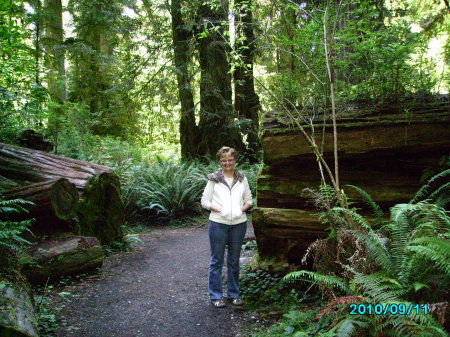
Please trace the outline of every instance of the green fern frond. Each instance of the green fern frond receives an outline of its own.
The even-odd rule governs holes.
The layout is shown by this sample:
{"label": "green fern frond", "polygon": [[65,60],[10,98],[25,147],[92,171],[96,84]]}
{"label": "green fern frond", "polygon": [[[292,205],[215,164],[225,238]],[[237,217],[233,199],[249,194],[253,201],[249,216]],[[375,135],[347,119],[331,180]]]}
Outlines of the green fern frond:
{"label": "green fern frond", "polygon": [[392,263],[390,255],[388,250],[382,243],[380,239],[376,234],[371,231],[367,233],[363,233],[356,231],[350,230],[349,232],[355,236],[358,239],[364,242],[368,256],[368,257],[376,262],[382,269],[390,274],[393,274]]}
{"label": "green fern frond", "polygon": [[345,292],[351,292],[348,283],[342,278],[336,276],[320,274],[316,272],[302,270],[300,271],[295,271],[288,274],[283,278],[284,281],[291,282],[301,281],[310,282],[320,285],[324,285],[328,287],[335,287]]}
{"label": "green fern frond", "polygon": [[419,255],[434,263],[437,268],[443,271],[446,275],[450,277],[450,242],[444,239],[427,237],[421,237],[413,240],[409,246],[408,244],[407,250],[414,253]]}
{"label": "green fern frond", "polygon": [[371,227],[365,219],[360,215],[354,211],[349,209],[338,207],[334,207],[332,210],[335,212],[347,214],[350,218],[356,222],[360,227],[366,231],[371,231]]}
{"label": "green fern frond", "polygon": [[376,273],[367,275],[356,273],[354,276],[354,281],[364,296],[371,298],[375,303],[381,303],[398,301],[404,293],[405,294],[408,290],[408,288],[399,283],[397,280],[382,273]]}
{"label": "green fern frond", "polygon": [[359,328],[367,328],[369,325],[369,323],[365,321],[348,318],[346,318],[342,320],[330,331],[332,331],[336,333],[336,337],[349,337],[353,335],[357,330]]}
{"label": "green fern frond", "polygon": [[379,206],[367,192],[360,188],[354,185],[348,184],[347,185],[343,185],[353,189],[358,193],[360,194],[363,199],[364,202],[372,209],[373,213],[376,217],[381,217],[385,214],[384,213]]}
{"label": "green fern frond", "polygon": [[416,193],[412,200],[411,199],[410,203],[416,203],[417,201],[425,199],[429,197],[432,192],[432,188],[435,183],[440,180],[443,179],[450,177],[450,169],[446,169],[448,170],[443,171],[429,179],[427,183],[420,188]]}

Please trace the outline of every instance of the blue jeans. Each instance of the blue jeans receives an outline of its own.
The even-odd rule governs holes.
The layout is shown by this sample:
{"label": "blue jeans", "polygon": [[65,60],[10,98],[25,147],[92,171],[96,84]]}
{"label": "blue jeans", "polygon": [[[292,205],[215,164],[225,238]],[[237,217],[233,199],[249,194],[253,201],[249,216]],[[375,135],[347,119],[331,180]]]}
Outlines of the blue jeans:
{"label": "blue jeans", "polygon": [[230,298],[238,298],[240,294],[238,282],[239,280],[239,261],[241,248],[247,228],[247,222],[234,225],[228,225],[209,221],[209,237],[211,249],[211,260],[209,270],[209,294],[211,300],[221,299],[223,295],[221,275],[224,261],[225,246],[228,245],[227,272],[227,296]]}

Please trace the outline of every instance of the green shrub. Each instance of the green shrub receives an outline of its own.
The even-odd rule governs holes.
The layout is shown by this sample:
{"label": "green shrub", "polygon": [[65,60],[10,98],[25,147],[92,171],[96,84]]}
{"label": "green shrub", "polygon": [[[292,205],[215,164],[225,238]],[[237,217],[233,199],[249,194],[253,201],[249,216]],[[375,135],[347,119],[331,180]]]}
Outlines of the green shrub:
{"label": "green shrub", "polygon": [[390,336],[447,336],[442,326],[433,317],[422,312],[409,315],[393,315],[387,314],[375,315],[348,315],[349,302],[356,301],[360,303],[376,305],[401,304],[426,303],[438,312],[443,310],[441,303],[447,297],[447,286],[450,282],[450,230],[450,218],[445,210],[434,204],[423,201],[416,204],[400,204],[391,208],[390,221],[377,231],[372,230],[367,221],[353,210],[333,208],[332,212],[346,215],[354,223],[338,230],[355,238],[354,254],[363,254],[362,263],[352,265],[351,258],[342,266],[343,272],[338,275],[306,271],[299,271],[288,274],[284,280],[295,281],[299,280],[311,282],[321,287],[330,298],[328,305],[320,314],[331,315],[337,324],[328,330],[339,336],[350,336],[369,335],[373,332]]}
{"label": "green shrub", "polygon": [[141,197],[138,203],[142,210],[153,210],[160,216],[170,218],[187,215],[191,215],[199,212],[199,201],[202,187],[196,178],[198,171],[192,163],[185,163],[179,164],[172,160],[164,160],[159,158],[156,162],[148,167],[143,173],[141,180],[142,185],[138,188],[138,192]]}

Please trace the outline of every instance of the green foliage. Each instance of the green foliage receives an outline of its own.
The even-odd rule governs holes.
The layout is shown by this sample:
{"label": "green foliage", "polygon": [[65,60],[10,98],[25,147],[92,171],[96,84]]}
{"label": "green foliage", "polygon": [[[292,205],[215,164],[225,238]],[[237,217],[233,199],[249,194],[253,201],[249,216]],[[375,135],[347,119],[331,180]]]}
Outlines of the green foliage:
{"label": "green foliage", "polygon": [[7,142],[11,142],[15,140],[18,133],[22,130],[29,128],[38,127],[38,123],[44,117],[44,111],[39,103],[45,98],[45,90],[40,83],[36,83],[36,76],[35,61],[33,51],[25,41],[31,38],[31,32],[27,26],[30,21],[23,8],[23,1],[0,1],[0,53],[2,57],[0,59],[0,141]]}
{"label": "green foliage", "polygon": [[[363,217],[351,210],[334,208],[334,212],[344,212],[354,223],[343,230],[357,238],[354,248],[357,252],[358,242],[363,244],[365,252],[365,262],[361,264],[343,265],[344,272],[339,275],[326,274],[308,271],[299,271],[288,274],[284,279],[288,281],[301,280],[311,282],[331,291],[336,288],[340,294],[361,298],[365,304],[394,304],[431,303],[441,302],[446,295],[446,287],[450,282],[450,246],[448,240],[450,236],[450,218],[447,212],[439,206],[422,201],[416,204],[399,204],[392,208],[388,224],[376,231],[372,230]],[[444,329],[433,317],[422,312],[409,315],[356,315],[348,316],[348,305],[342,306],[344,297],[338,298],[334,294],[323,313],[333,316],[337,324],[327,331],[334,332],[338,336],[351,336],[366,335],[372,332],[383,333],[390,336],[414,336],[419,333],[424,336],[446,336]],[[304,328],[298,330],[304,332]]]}
{"label": "green foliage", "polygon": [[144,185],[140,188],[140,192],[144,197],[142,209],[156,210],[156,214],[172,218],[184,215],[194,214],[199,211],[198,201],[202,190],[202,185],[194,178],[198,172],[192,164],[188,163],[178,164],[171,160],[165,161],[159,159],[156,163],[150,166],[144,178]]}
{"label": "green foliage", "polygon": [[[250,300],[254,300],[258,299],[260,303],[264,303],[264,300],[271,301],[276,300],[280,300],[282,295],[280,292],[273,292],[268,293],[269,290],[277,285],[281,279],[281,276],[278,274],[273,274],[267,271],[260,269],[253,271],[245,265],[242,269],[242,274],[240,277],[240,285],[241,293],[243,297]],[[277,298],[273,298],[274,295]]]}
{"label": "green foliage", "polygon": [[381,218],[384,214],[384,213],[380,207],[375,202],[369,194],[362,189],[356,186],[348,184],[344,186],[349,187],[355,190],[358,194],[362,196],[364,202],[372,209],[374,216]]}
{"label": "green foliage", "polygon": [[[445,35],[449,21],[444,14],[444,5],[440,3],[438,16],[435,4],[423,6],[423,11],[417,12],[412,7],[424,2],[410,0],[407,4],[414,4],[411,8],[400,2],[387,2],[377,3],[360,0],[345,0],[330,3],[329,13],[330,17],[329,22],[324,22],[324,12],[327,2],[313,2],[295,3],[291,1],[276,3],[259,4],[256,8],[256,17],[269,17],[273,19],[260,22],[262,34],[258,44],[261,48],[260,63],[264,65],[264,75],[257,79],[275,95],[262,93],[263,102],[271,109],[279,109],[281,104],[292,110],[298,109],[300,115],[305,115],[304,111],[312,111],[308,117],[315,117],[319,114],[325,113],[330,101],[324,47],[324,27],[326,24],[331,35],[329,48],[334,76],[334,83],[338,109],[345,110],[348,106],[362,102],[380,105],[416,99],[420,100],[434,92],[449,90],[441,70],[448,73],[448,67],[444,66],[445,56],[442,49],[432,55],[429,44],[432,38],[440,34]],[[423,19],[431,13],[437,20],[439,28],[434,31],[434,35],[411,29],[412,25],[417,23],[411,17],[419,17],[424,24],[430,23]],[[449,45],[445,37],[441,40],[443,45]]]}
{"label": "green foliage", "polygon": [[49,337],[54,336],[59,326],[57,317],[54,310],[51,305],[49,297],[45,294],[34,294],[34,301],[37,305],[35,307],[35,313],[37,317],[38,322],[38,326],[39,336],[45,337]]}
{"label": "green foliage", "polygon": [[31,226],[32,220],[27,220],[19,221],[9,220],[11,216],[15,214],[25,213],[29,212],[22,206],[33,204],[31,202],[20,199],[16,199],[12,200],[0,200],[0,246],[16,251],[20,251],[22,245],[31,243],[20,235],[26,231],[30,233],[29,227]]}
{"label": "green foliage", "polygon": [[430,199],[440,206],[445,207],[450,201],[450,169],[446,169],[430,178],[417,192],[414,197],[411,201],[413,203],[426,199]]}
{"label": "green foliage", "polygon": [[[148,216],[156,216],[163,221],[170,221],[175,226],[174,220],[178,217],[186,217],[178,223],[196,223],[196,217],[200,212],[200,198],[207,181],[207,174],[218,169],[218,164],[208,158],[204,162],[196,161],[179,162],[173,159],[166,159],[157,156],[152,162],[144,161],[139,162],[125,161],[123,166],[116,166],[121,177],[123,195],[127,213],[131,215],[140,213]],[[236,168],[246,173],[252,191],[256,191],[256,174],[258,166],[244,163]]]}

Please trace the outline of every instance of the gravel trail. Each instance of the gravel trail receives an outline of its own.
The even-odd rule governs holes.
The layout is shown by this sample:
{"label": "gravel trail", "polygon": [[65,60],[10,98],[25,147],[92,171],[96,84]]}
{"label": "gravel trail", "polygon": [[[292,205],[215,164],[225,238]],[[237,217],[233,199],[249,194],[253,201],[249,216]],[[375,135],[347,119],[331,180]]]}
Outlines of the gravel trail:
{"label": "gravel trail", "polygon": [[[143,244],[137,244],[133,252],[116,254],[106,259],[99,276],[86,279],[82,282],[56,290],[71,293],[65,296],[55,295],[53,304],[62,319],[58,337],[148,337],[152,336],[165,337],[239,337],[236,323],[242,315],[242,309],[229,305],[224,309],[214,308],[210,303],[207,291],[207,279],[209,260],[209,244],[206,226],[176,229],[157,229],[151,232],[139,234]],[[246,236],[252,235],[252,229],[250,225]]]}

